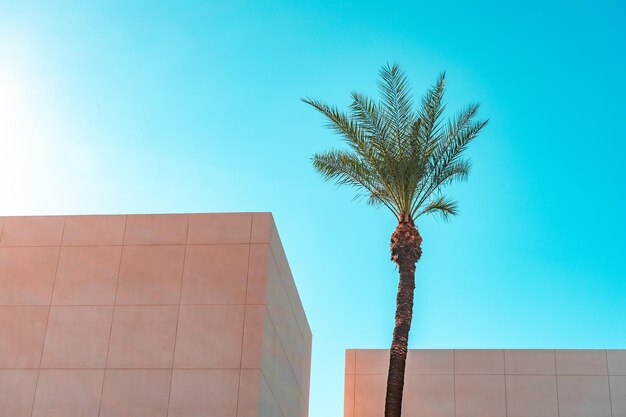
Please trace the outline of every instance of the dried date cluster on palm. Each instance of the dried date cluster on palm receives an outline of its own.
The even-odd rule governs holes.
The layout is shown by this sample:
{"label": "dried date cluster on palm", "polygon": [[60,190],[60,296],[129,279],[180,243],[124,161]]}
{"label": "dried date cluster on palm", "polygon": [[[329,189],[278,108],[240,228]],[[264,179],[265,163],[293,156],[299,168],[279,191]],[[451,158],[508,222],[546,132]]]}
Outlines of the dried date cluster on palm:
{"label": "dried date cluster on palm", "polygon": [[406,259],[407,261],[415,263],[420,259],[422,252],[421,246],[422,238],[413,222],[400,222],[391,237],[391,260],[397,264],[402,258]]}

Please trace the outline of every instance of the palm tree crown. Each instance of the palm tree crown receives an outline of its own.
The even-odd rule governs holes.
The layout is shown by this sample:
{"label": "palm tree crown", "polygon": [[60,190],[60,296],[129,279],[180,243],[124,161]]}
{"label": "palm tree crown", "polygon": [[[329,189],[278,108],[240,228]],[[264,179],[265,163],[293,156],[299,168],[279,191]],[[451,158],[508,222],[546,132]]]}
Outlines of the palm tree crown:
{"label": "palm tree crown", "polygon": [[376,101],[359,93],[353,92],[349,112],[344,112],[316,100],[307,98],[302,100],[324,114],[329,120],[329,126],[341,134],[350,147],[346,150],[335,150],[314,154],[313,159],[314,168],[328,180],[334,180],[339,184],[355,186],[359,191],[358,196],[366,196],[369,204],[384,205],[393,212],[399,222],[411,222],[424,214],[439,214],[444,220],[457,213],[457,203],[443,195],[442,189],[453,181],[467,179],[470,169],[470,161],[462,156],[469,144],[486,124],[488,120],[474,120],[480,105],[471,104],[445,123],[441,122],[444,109],[445,72],[440,75],[435,85],[430,88],[420,101],[418,108],[414,109],[413,97],[405,74],[397,64],[382,66],[378,88],[382,99]]}

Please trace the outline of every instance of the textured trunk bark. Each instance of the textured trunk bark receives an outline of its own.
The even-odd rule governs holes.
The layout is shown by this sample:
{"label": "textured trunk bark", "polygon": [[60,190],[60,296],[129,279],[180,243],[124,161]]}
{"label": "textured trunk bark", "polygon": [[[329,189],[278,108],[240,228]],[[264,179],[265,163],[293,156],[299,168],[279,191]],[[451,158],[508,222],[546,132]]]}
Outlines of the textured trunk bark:
{"label": "textured trunk bark", "polygon": [[401,417],[405,369],[408,345],[408,338],[412,319],[415,282],[415,266],[421,255],[421,245],[422,239],[412,220],[405,222],[400,222],[391,237],[391,258],[398,266],[400,276],[397,297],[394,334],[390,351],[390,355],[384,417]]}

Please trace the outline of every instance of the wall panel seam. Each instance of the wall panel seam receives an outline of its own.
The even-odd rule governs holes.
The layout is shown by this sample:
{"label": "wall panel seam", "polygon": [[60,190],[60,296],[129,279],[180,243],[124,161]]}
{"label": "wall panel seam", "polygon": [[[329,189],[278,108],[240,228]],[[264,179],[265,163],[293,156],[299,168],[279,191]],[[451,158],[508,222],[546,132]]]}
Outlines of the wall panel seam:
{"label": "wall panel seam", "polygon": [[607,369],[607,382],[608,386],[609,402],[610,407],[611,417],[613,417],[613,408],[611,392],[611,386],[610,375],[608,364],[608,350],[605,350],[606,363]]}
{"label": "wall panel seam", "polygon": [[[41,371],[41,367],[47,334],[47,330],[49,325],[52,303],[55,287],[58,271],[61,249],[66,223],[67,218],[68,217],[64,216],[60,242],[58,246],[57,259],[54,276],[52,288],[51,290],[48,308],[48,315],[45,326],[43,339],[41,347],[40,357],[35,388],[31,410],[31,417],[33,416],[34,412],[34,408],[40,375]],[[6,223],[6,217],[5,220]]]}
{"label": "wall panel seam", "polygon": [[[269,389],[273,399],[279,410],[281,414],[281,416],[285,417],[285,412],[283,411],[272,390],[272,388],[269,382],[265,376],[262,368],[261,367],[260,372],[260,373],[263,378]],[[259,401],[260,399],[260,386],[259,388]],[[274,416],[277,417],[279,416]]]}
{"label": "wall panel seam", "polygon": [[108,358],[111,342],[112,330],[115,314],[119,281],[124,249],[123,243],[125,239],[127,222],[128,216],[125,216],[124,231],[122,237],[122,243],[120,253],[120,258],[118,263],[118,267],[114,297],[112,308],[112,314],[109,335],[103,375],[102,382],[101,392],[99,402],[98,413],[98,417],[100,416],[101,410],[102,400],[104,391],[104,387],[106,378],[106,371],[108,364]]}
{"label": "wall panel seam", "polygon": [[189,230],[189,226],[190,220],[189,221],[189,214],[187,217],[187,225],[185,243],[183,254],[183,258],[181,272],[181,280],[179,288],[179,295],[176,325],[174,339],[174,344],[172,356],[172,362],[170,373],[170,381],[169,386],[166,412],[166,416],[169,416],[170,402],[172,390],[173,380],[174,365],[176,350],[178,328],[179,324],[180,316],[180,310],[182,298],[182,291],[184,279],[184,274],[186,262],[187,243]]}
{"label": "wall panel seam", "polygon": [[290,362],[285,349],[284,346],[283,342],[280,338],[277,331],[276,330],[276,326],[274,325],[272,317],[269,310],[266,305],[266,310],[268,314],[269,319],[273,329],[279,342],[281,349],[285,355],[285,357],[289,366],[289,368],[300,391],[302,394],[302,387],[300,387],[300,383],[297,380],[296,375],[294,369],[294,365]]}
{"label": "wall panel seam", "polygon": [[[289,297],[289,293],[285,287],[284,279],[280,270],[278,267],[278,263],[271,244],[269,245],[272,257],[277,268],[279,274],[281,278],[281,285],[285,291],[286,296],[291,309],[295,319],[296,317],[295,312],[295,308],[290,298]],[[301,335],[303,340],[306,340],[303,329],[296,318],[296,324]],[[300,306],[306,319],[306,314],[303,306],[300,299]],[[292,279],[295,288],[295,280],[291,277],[287,277]],[[309,332],[311,331],[309,325]]]}
{"label": "wall panel seam", "polygon": [[254,223],[254,212],[250,217],[250,229],[248,245],[248,255],[246,273],[246,282],[244,294],[243,315],[242,331],[241,336],[241,341],[240,356],[238,377],[237,388],[237,395],[236,400],[235,413],[238,414],[239,408],[239,399],[241,392],[240,388],[241,384],[241,372],[243,357],[244,346],[244,342],[246,323],[247,301],[247,294],[248,288],[250,267],[252,234]]}

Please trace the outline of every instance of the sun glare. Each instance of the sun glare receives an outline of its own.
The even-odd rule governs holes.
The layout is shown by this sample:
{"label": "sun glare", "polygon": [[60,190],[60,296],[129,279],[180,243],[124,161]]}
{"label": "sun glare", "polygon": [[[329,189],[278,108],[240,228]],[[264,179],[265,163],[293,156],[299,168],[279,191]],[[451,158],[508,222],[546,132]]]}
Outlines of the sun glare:
{"label": "sun glare", "polygon": [[36,63],[36,54],[29,42],[3,33],[0,38],[0,187],[3,196],[11,195],[10,199],[2,200],[3,210],[6,214],[32,212],[37,203],[58,191],[64,159],[61,151],[66,142],[62,127],[62,120],[56,112],[53,101],[49,99],[45,85],[33,69],[42,67]]}

